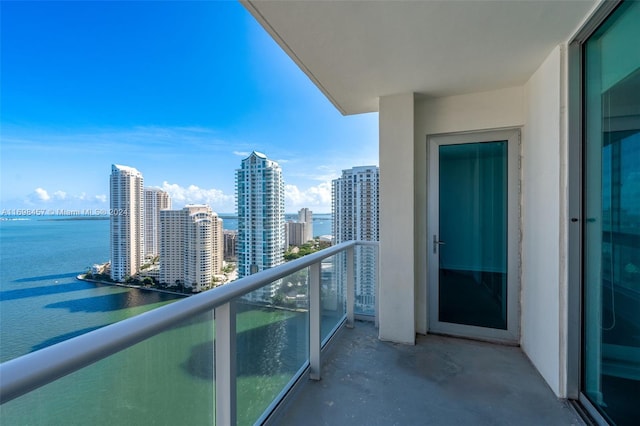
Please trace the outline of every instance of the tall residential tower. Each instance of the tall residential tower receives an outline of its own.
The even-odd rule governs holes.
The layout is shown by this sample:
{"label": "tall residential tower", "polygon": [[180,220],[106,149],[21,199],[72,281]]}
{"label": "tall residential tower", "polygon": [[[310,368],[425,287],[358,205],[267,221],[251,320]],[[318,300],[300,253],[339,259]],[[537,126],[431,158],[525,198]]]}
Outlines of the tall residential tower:
{"label": "tall residential tower", "polygon": [[160,255],[160,282],[169,285],[182,285],[196,293],[212,287],[214,275],[221,273],[223,258],[223,237],[222,220],[206,205],[187,205],[181,210],[161,210],[160,215],[161,232]]}
{"label": "tall residential tower", "polygon": [[[278,265],[284,262],[283,255],[285,247],[284,222],[284,185],[281,169],[277,162],[270,160],[263,154],[254,151],[246,159],[242,160],[240,168],[236,170],[236,196],[238,219],[237,254],[238,260],[238,279]],[[253,292],[252,299],[265,301],[274,295],[278,287],[275,283],[270,288],[266,288],[261,292]]]}
{"label": "tall residential tower", "polygon": [[157,188],[144,188],[144,218],[145,222],[144,245],[144,255],[154,257],[159,255],[160,251],[160,211],[163,210],[171,209],[171,200],[168,193]]}
{"label": "tall residential tower", "polygon": [[313,240],[313,212],[307,208],[303,208],[298,211],[298,222],[304,223],[306,224],[304,234],[304,238],[303,236],[305,242]]}
{"label": "tall residential tower", "polygon": [[135,275],[139,270],[143,260],[144,250],[144,195],[142,174],[136,168],[113,164],[110,178],[110,238],[111,278],[115,281],[123,281],[126,277]]}
{"label": "tall residential tower", "polygon": [[[332,231],[334,244],[351,240],[368,241],[379,241],[379,170],[377,166],[362,166],[342,171],[342,177],[332,181],[332,214],[333,218]],[[360,247],[356,252],[355,262],[356,286],[356,309],[363,313],[375,313],[375,281],[376,261],[374,251],[368,247]]]}
{"label": "tall residential tower", "polygon": [[332,211],[333,217],[332,232],[335,244],[351,240],[378,241],[379,237],[379,170],[377,166],[362,166],[344,170],[341,177],[332,181]]}

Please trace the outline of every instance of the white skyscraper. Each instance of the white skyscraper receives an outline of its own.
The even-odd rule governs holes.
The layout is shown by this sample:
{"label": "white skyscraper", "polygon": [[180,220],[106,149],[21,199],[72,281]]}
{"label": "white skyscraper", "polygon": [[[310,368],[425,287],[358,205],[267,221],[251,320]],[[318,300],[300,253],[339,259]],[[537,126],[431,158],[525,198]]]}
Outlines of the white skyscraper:
{"label": "white skyscraper", "polygon": [[120,165],[112,165],[112,171],[110,177],[110,245],[111,267],[111,278],[116,281],[122,281],[128,276],[133,276],[138,272],[143,260],[144,250],[144,199],[142,174],[134,168]]}
{"label": "white skyscraper", "polygon": [[[238,260],[238,277],[241,278],[283,263],[283,255],[285,247],[284,221],[284,184],[280,166],[275,162],[268,159],[263,153],[254,152],[241,162],[241,168],[236,170],[236,196],[238,219],[237,254]],[[250,296],[255,300],[267,301],[274,295],[277,288],[277,282],[260,292],[255,292]]]}
{"label": "white skyscraper", "polygon": [[[332,230],[334,245],[348,240],[379,241],[379,169],[375,166],[361,166],[343,171],[341,178],[332,181],[332,213],[333,219]],[[356,310],[365,313],[372,313],[375,309],[375,281],[376,261],[373,249],[366,247],[359,247],[356,251],[355,261],[356,287]],[[338,285],[344,285],[340,281]]]}
{"label": "white skyscraper", "polygon": [[211,287],[214,275],[219,274],[222,268],[224,246],[223,237],[222,220],[207,205],[189,205],[180,210],[164,210],[160,212],[161,235],[160,250],[160,282],[169,285],[181,285],[198,293]]}
{"label": "white skyscraper", "polygon": [[332,211],[333,217],[332,232],[335,244],[350,240],[379,241],[379,170],[377,166],[362,166],[342,171],[342,177],[332,181]]}
{"label": "white skyscraper", "polygon": [[144,245],[144,255],[154,257],[159,255],[160,251],[160,210],[171,209],[171,200],[168,193],[157,188],[144,188],[144,215],[145,222]]}

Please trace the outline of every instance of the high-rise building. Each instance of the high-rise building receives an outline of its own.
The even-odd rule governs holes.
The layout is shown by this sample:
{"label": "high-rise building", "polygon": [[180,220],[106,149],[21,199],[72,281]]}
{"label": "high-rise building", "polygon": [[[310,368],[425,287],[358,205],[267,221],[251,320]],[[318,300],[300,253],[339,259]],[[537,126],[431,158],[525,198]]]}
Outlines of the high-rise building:
{"label": "high-rise building", "polygon": [[287,244],[289,246],[301,246],[308,241],[310,240],[306,239],[307,231],[307,223],[301,222],[287,221],[285,225],[285,232]]}
{"label": "high-rise building", "polygon": [[223,239],[222,220],[207,205],[189,205],[180,210],[160,210],[161,239],[160,246],[160,282],[167,285],[176,286],[182,286],[195,292],[199,292],[211,288],[213,276],[221,272],[223,259]]}
{"label": "high-rise building", "polygon": [[351,240],[379,241],[379,170],[377,166],[362,166],[344,170],[341,177],[332,181],[332,212],[333,218],[332,231],[335,244]]}
{"label": "high-rise building", "polygon": [[[238,277],[241,278],[266,269],[282,264],[284,260],[283,255],[285,247],[284,223],[284,186],[281,169],[277,162],[270,160],[263,154],[254,151],[246,159],[242,160],[240,168],[236,170],[236,196],[238,220],[237,254],[238,258]],[[264,301],[269,300],[275,293],[279,284],[275,283],[260,291],[252,293],[251,299]]]}
{"label": "high-rise building", "polygon": [[312,213],[308,208],[304,208],[298,211],[298,220],[296,221],[290,220],[285,223],[285,240],[288,246],[301,246],[306,243],[313,240],[313,230]]}
{"label": "high-rise building", "polygon": [[306,224],[304,238],[305,242],[313,240],[313,213],[310,209],[306,208],[302,208],[298,213],[298,222],[304,223]]}
{"label": "high-rise building", "polygon": [[224,242],[224,260],[229,261],[236,261],[237,259],[236,251],[237,237],[237,231],[227,230],[223,230]]}
{"label": "high-rise building", "polygon": [[160,251],[160,211],[163,210],[171,209],[171,200],[168,193],[157,188],[144,188],[144,221],[145,225],[144,240],[144,253],[145,257],[154,257],[159,255]]}
{"label": "high-rise building", "polygon": [[184,210],[162,210],[160,213],[160,224],[161,228],[160,237],[160,283],[171,286],[179,286],[184,285],[184,245],[185,233],[184,231],[186,219]]}
{"label": "high-rise building", "polygon": [[144,208],[143,177],[139,171],[131,167],[113,164],[110,178],[110,240],[111,278],[115,281],[123,281],[126,277],[136,275],[142,263],[144,251]]}
{"label": "high-rise building", "polygon": [[[372,241],[379,241],[379,170],[377,166],[362,166],[342,171],[342,176],[332,181],[332,214],[333,218],[332,231],[334,244],[351,240]],[[375,284],[376,258],[372,248],[366,247],[359,247],[356,252],[355,260],[356,288],[356,310],[363,313],[375,313]],[[344,282],[337,285],[343,286]]]}

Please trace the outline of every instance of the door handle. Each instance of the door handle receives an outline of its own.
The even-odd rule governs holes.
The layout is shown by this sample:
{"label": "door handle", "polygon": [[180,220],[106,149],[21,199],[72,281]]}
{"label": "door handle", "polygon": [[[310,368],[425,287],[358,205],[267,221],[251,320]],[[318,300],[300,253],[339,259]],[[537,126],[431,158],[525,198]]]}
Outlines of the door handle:
{"label": "door handle", "polygon": [[437,252],[437,248],[439,245],[443,245],[447,244],[443,241],[440,241],[438,240],[436,235],[434,233],[433,238],[433,252],[434,254]]}

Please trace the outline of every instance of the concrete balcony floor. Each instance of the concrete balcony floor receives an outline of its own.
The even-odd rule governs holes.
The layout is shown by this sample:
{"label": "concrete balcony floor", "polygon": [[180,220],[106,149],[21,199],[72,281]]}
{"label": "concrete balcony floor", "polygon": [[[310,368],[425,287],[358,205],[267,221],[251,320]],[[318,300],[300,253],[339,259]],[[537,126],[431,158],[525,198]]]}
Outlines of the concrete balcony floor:
{"label": "concrete balcony floor", "polygon": [[322,380],[303,382],[274,423],[280,425],[534,425],[585,425],[580,417],[567,402],[558,399],[519,348],[461,339],[431,335],[418,337],[416,346],[410,346],[383,342],[377,339],[377,331],[371,323],[357,322],[355,329],[343,329],[323,356]]}

